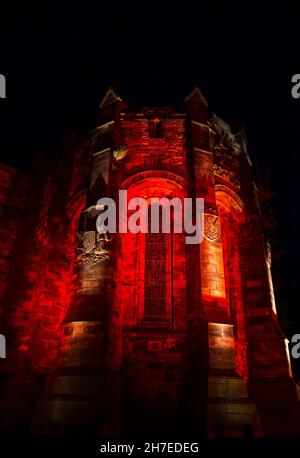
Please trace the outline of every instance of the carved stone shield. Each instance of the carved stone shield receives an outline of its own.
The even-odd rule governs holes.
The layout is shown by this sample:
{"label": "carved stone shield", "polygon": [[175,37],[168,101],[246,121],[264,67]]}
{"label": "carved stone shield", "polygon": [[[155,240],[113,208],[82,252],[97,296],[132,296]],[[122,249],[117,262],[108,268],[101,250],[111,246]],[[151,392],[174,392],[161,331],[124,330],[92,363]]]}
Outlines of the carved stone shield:
{"label": "carved stone shield", "polygon": [[214,241],[219,238],[219,233],[217,221],[218,221],[218,216],[214,215],[206,214],[204,216],[204,235],[208,241]]}

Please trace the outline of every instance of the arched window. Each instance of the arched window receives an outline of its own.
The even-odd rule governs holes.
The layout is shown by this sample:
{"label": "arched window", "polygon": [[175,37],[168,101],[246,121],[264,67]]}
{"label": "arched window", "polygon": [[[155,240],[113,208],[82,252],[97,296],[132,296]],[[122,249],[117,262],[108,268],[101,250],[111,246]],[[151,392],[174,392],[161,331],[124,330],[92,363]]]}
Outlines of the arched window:
{"label": "arched window", "polygon": [[144,298],[144,320],[155,320],[166,319],[167,265],[167,242],[166,237],[171,235],[170,234],[158,233],[150,233],[145,234],[145,275]]}
{"label": "arched window", "polygon": [[[121,279],[117,294],[121,305],[125,326],[130,327],[136,325],[141,329],[171,329],[175,324],[178,314],[184,313],[185,306],[184,301],[186,284],[185,277],[185,233],[174,233],[173,228],[174,213],[172,205],[170,209],[171,233],[162,233],[160,224],[156,233],[151,232],[145,233],[141,231],[135,234],[128,232],[120,237],[120,255],[118,259],[118,274]],[[163,202],[160,205],[160,217],[156,223],[157,212],[152,212],[151,208],[154,204],[151,199],[164,198],[183,197],[182,189],[184,182],[178,177],[169,173],[164,176],[166,172],[149,170],[130,178],[122,184],[122,189],[128,189],[128,200],[137,196],[146,199],[148,206],[148,228],[151,227],[151,212],[155,215],[155,225],[161,220]],[[170,219],[165,208],[164,217]]]}

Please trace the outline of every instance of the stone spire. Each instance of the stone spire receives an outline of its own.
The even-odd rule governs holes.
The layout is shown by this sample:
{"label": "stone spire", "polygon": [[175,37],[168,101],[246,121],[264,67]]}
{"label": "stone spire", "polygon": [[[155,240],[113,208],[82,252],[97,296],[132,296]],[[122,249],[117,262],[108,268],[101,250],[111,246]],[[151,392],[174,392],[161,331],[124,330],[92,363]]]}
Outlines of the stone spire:
{"label": "stone spire", "polygon": [[207,120],[207,108],[208,104],[205,98],[197,85],[195,87],[191,93],[186,97],[185,102],[187,106],[187,110],[191,118],[192,119],[196,121],[205,123]]}
{"label": "stone spire", "polygon": [[110,118],[114,118],[116,114],[127,107],[123,100],[121,98],[117,93],[112,87],[109,87],[109,88],[106,93],[99,106],[101,111],[103,115]]}

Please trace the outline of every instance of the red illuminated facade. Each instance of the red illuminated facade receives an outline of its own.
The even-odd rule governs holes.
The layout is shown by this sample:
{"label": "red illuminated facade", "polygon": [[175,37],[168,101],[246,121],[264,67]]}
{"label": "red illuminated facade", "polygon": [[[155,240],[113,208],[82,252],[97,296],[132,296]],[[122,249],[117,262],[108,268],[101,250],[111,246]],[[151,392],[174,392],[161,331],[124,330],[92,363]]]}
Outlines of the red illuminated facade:
{"label": "red illuminated facade", "polygon": [[[257,436],[293,435],[299,432],[299,406],[296,385],[292,377],[286,341],[278,323],[271,273],[271,256],[260,206],[258,189],[253,182],[251,161],[247,153],[244,132],[233,133],[229,125],[215,115],[208,115],[206,101],[197,87],[185,100],[185,113],[176,113],[165,107],[148,107],[137,113],[129,112],[120,97],[110,88],[100,106],[104,121],[79,144],[53,165],[38,163],[36,176],[30,177],[1,165],[0,176],[2,221],[0,247],[1,332],[8,336],[7,360],[1,362],[3,400],[0,407],[6,412],[2,430],[33,431],[44,434],[94,434],[111,435],[152,432],[193,432],[203,437],[252,435]],[[128,197],[180,197],[204,197],[204,238],[201,244],[186,245],[185,234],[98,234],[96,230],[96,203],[101,196],[117,199],[120,188],[128,191]]]}

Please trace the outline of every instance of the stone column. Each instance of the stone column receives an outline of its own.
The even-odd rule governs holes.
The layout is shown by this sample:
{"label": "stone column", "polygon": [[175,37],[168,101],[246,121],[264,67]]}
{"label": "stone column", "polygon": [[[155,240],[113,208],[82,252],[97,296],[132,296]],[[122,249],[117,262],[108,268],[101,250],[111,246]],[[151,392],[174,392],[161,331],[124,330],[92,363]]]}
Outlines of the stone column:
{"label": "stone column", "polygon": [[261,426],[259,417],[254,403],[249,399],[246,381],[237,374],[235,367],[235,345],[232,324],[216,323],[208,322],[209,358],[208,395],[207,422],[207,433],[208,437],[234,437],[257,436],[261,436]]}
{"label": "stone column", "polygon": [[58,366],[55,372],[48,380],[43,401],[39,403],[35,418],[35,428],[45,433],[72,434],[95,434],[101,432],[109,435],[111,427],[107,425],[107,419],[116,403],[109,396],[113,396],[118,391],[118,387],[111,387],[117,380],[109,376],[105,367],[105,354],[107,350],[107,328],[109,301],[111,286],[110,266],[111,248],[111,237],[106,234],[99,234],[96,230],[96,220],[98,213],[94,205],[84,211],[78,234],[78,240],[75,273],[74,277],[75,289],[69,310],[64,320],[62,327],[61,348]]}
{"label": "stone column", "polygon": [[285,337],[280,327],[274,308],[274,297],[270,288],[270,269],[267,258],[266,241],[262,230],[261,217],[253,212],[248,214],[242,226],[240,241],[241,269],[243,276],[243,295],[245,310],[246,333],[248,345],[249,377],[248,383],[250,395],[257,405],[262,421],[265,435],[272,436],[291,434],[291,431],[296,431],[300,416],[299,409],[297,386],[290,373],[289,359],[286,350]]}
{"label": "stone column", "polygon": [[[207,421],[207,433],[209,437],[239,437],[247,435],[259,436],[261,432],[260,423],[255,404],[249,400],[246,382],[236,371],[235,358],[235,340],[233,330],[233,318],[230,310],[228,292],[225,287],[225,271],[224,266],[226,257],[229,253],[224,253],[224,242],[219,219],[219,215],[215,212],[207,212],[205,216],[204,239],[201,245],[201,267],[202,301],[208,324],[208,347],[209,357]],[[236,268],[232,263],[230,270]]]}
{"label": "stone column", "polygon": [[201,273],[202,301],[204,310],[208,320],[219,321],[224,322],[228,321],[228,299],[226,296],[224,270],[224,260],[219,216],[216,208],[205,208],[204,221],[204,237],[200,247],[201,259]]}

